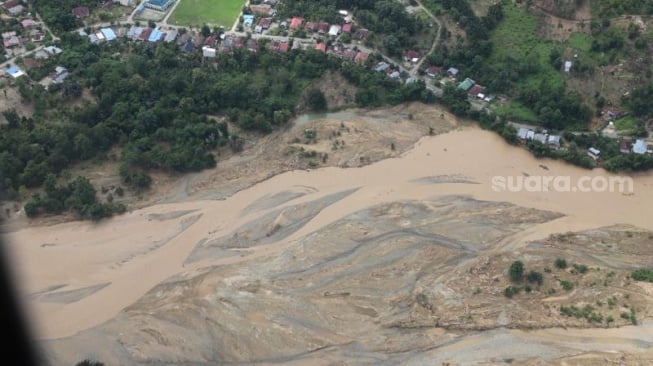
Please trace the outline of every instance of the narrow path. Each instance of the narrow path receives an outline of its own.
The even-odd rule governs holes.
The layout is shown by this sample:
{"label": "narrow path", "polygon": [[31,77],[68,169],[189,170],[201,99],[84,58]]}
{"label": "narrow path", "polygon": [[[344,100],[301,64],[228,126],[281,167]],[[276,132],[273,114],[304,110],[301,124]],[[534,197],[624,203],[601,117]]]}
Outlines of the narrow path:
{"label": "narrow path", "polygon": [[410,75],[414,77],[417,76],[417,72],[425,60],[427,56],[433,52],[439,43],[441,37],[442,25],[440,21],[422,4],[420,0],[415,0],[416,2],[435,23],[437,24],[438,28],[436,36],[434,41],[429,51],[420,59],[418,63],[414,65],[410,71]]}

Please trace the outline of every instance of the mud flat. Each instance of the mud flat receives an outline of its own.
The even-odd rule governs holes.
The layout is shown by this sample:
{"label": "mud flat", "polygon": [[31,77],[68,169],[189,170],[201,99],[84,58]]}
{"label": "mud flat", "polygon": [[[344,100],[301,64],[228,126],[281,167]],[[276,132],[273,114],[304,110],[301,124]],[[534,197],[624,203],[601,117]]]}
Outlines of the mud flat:
{"label": "mud flat", "polygon": [[[538,161],[523,150],[507,145],[494,134],[473,128],[421,139],[413,149],[399,156],[357,168],[329,168],[284,172],[221,200],[202,200],[156,205],[95,225],[82,222],[23,229],[7,235],[26,295],[65,284],[75,289],[109,282],[107,286],[72,303],[27,302],[46,353],[54,364],[70,364],[89,356],[111,364],[210,364],[236,362],[315,364],[337,362],[352,364],[433,364],[434,360],[464,364],[484,362],[527,361],[563,362],[564,358],[585,355],[593,361],[620,356],[630,359],[650,357],[651,291],[644,285],[627,281],[628,270],[653,259],[650,237],[653,194],[653,177],[634,176],[634,193],[504,192],[492,185],[493,176],[562,175],[573,178],[609,176],[603,170],[585,171],[554,161]],[[618,313],[625,307],[637,309],[637,326],[627,325],[626,319],[598,325],[579,318],[561,316],[558,306],[585,306],[590,300],[616,298],[612,312]],[[518,259],[545,275],[542,286],[508,299],[501,293],[510,284],[506,274],[511,261]],[[553,261],[559,256],[592,269],[586,274],[553,271]],[[574,282],[574,290],[568,293],[559,287],[561,279]],[[595,304],[603,317],[613,313]],[[619,256],[613,264],[610,249]],[[542,306],[547,297],[552,306]],[[149,247],[164,240],[166,245]],[[602,285],[612,270],[611,280]]]}

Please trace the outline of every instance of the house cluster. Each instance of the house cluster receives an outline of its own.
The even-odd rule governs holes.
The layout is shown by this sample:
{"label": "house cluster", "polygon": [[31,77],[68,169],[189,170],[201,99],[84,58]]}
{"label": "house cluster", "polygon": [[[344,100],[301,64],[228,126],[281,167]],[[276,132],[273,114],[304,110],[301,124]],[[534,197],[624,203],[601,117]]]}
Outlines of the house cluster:
{"label": "house cluster", "polygon": [[400,79],[401,75],[401,74],[398,68],[393,68],[392,65],[391,65],[384,61],[382,61],[378,63],[373,67],[374,71],[379,72],[383,72],[389,77],[393,79]]}
{"label": "house cluster", "polygon": [[[12,1],[8,1],[3,4],[3,8],[19,23],[4,22],[0,31],[6,58],[10,58],[26,52],[25,46],[31,43],[38,43],[43,41],[45,37],[41,24],[37,21],[29,16],[20,18],[21,13],[26,9],[21,5],[11,5],[17,3]],[[22,9],[20,12],[14,9]]]}
{"label": "house cluster", "polygon": [[352,16],[345,10],[340,10],[339,14],[342,18],[342,24],[330,24],[324,21],[306,21],[301,17],[297,16],[290,19],[290,20],[281,22],[280,27],[285,29],[286,28],[292,31],[304,30],[307,34],[314,34],[334,37],[338,37],[343,34],[349,34],[353,40],[357,40],[359,41],[365,38],[369,32],[366,28],[355,28]]}
{"label": "house cluster", "polygon": [[635,139],[634,141],[631,139],[622,138],[619,142],[620,150],[621,153],[626,154],[632,153],[641,155],[645,154],[649,154],[653,153],[653,152],[649,147],[647,141],[644,139]]}
{"label": "house cluster", "polygon": [[548,134],[547,131],[539,132],[534,131],[530,129],[524,128],[523,127],[518,129],[517,136],[520,140],[525,141],[537,141],[544,145],[548,146],[555,150],[559,149],[561,145],[561,139],[560,135]]}
{"label": "house cluster", "polygon": [[[470,98],[474,98],[488,102],[492,100],[491,96],[486,94],[485,87],[478,84],[473,80],[469,78],[467,78],[458,84],[458,88],[466,92]],[[458,73],[456,69],[456,74]]]}
{"label": "house cluster", "polygon": [[5,1],[2,5],[3,9],[7,12],[9,16],[14,17],[16,17],[20,15],[24,12],[26,11],[26,7],[18,0],[7,0],[9,1]]}
{"label": "house cluster", "polygon": [[[48,46],[34,53],[31,58],[25,58],[23,61],[24,68],[28,70],[32,68],[39,67],[42,65],[42,61],[51,57],[61,54],[63,50],[55,46]],[[18,65],[9,65],[5,71],[7,76],[16,79],[26,74]],[[62,83],[68,76],[67,70],[55,69],[55,74],[53,75],[53,79],[56,83],[57,78],[59,78],[57,83]]]}

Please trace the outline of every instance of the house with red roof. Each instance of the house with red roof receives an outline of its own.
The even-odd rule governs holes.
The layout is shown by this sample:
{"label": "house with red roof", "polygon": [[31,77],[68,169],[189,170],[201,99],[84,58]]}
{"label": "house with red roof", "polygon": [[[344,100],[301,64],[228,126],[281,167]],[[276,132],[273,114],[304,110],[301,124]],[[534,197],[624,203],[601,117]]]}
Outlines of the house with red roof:
{"label": "house with red roof", "polygon": [[420,54],[417,52],[413,50],[411,50],[405,53],[404,60],[407,61],[415,63],[419,61]]}
{"label": "house with red roof", "polygon": [[320,52],[326,53],[326,44],[324,43],[317,43],[315,46],[315,50],[322,51]]}
{"label": "house with red roof", "polygon": [[309,32],[314,32],[316,30],[317,26],[318,25],[314,22],[307,22],[305,25],[304,29]]}
{"label": "house with red roof", "polygon": [[260,25],[262,29],[269,29],[272,23],[272,18],[268,18],[262,18],[259,22],[259,27]]}
{"label": "house with red roof", "polygon": [[367,60],[368,56],[369,55],[363,52],[359,51],[356,55],[354,60],[357,62],[363,63]]}
{"label": "house with red roof", "polygon": [[88,17],[90,13],[88,7],[77,7],[72,9],[72,15],[79,19]]}
{"label": "house with red roof", "polygon": [[291,20],[289,28],[292,30],[296,30],[300,28],[303,22],[303,18],[299,17],[295,17],[291,19]]}
{"label": "house with red roof", "polygon": [[347,23],[343,25],[341,30],[342,30],[343,33],[351,33],[352,29],[352,23]]}
{"label": "house with red roof", "polygon": [[430,66],[426,71],[426,75],[430,77],[434,78],[440,75],[441,71],[441,67],[435,66]]}

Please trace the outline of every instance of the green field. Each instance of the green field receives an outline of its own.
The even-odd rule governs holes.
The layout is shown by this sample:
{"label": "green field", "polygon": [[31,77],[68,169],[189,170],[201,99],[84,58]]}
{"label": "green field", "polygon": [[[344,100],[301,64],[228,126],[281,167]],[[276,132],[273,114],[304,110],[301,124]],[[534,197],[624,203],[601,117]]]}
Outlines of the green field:
{"label": "green field", "polygon": [[172,25],[177,25],[199,27],[206,24],[231,28],[236,20],[241,11],[244,4],[244,0],[179,0],[180,2],[167,22]]}

